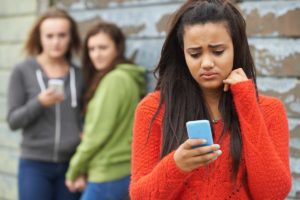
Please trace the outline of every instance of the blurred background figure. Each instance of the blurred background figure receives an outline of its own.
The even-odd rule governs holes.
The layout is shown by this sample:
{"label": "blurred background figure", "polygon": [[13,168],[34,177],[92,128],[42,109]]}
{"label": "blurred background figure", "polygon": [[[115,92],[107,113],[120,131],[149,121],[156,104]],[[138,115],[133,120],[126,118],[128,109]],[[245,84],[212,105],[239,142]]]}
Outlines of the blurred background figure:
{"label": "blurred background figure", "polygon": [[84,44],[82,63],[85,80],[88,87],[85,94],[84,109],[85,114],[83,139],[77,149],[75,154],[72,158],[68,172],[66,184],[71,191],[81,190],[77,183],[82,180],[82,175],[87,175],[88,182],[82,197],[83,200],[104,199],[113,199],[118,200],[128,198],[128,188],[130,180],[131,147],[132,133],[132,127],[135,107],[144,94],[145,82],[145,69],[132,63],[125,58],[125,37],[122,32],[116,25],[108,23],[99,23],[89,30],[85,39]]}
{"label": "blurred background figure", "polygon": [[68,167],[68,163],[79,142],[81,112],[82,108],[83,82],[83,77],[80,69],[71,64],[72,52],[79,52],[80,44],[80,40],[75,22],[65,11],[55,8],[51,8],[40,16],[33,26],[25,44],[25,50],[29,56],[33,56],[18,64],[13,70],[10,79],[8,91],[8,109],[7,120],[11,130],[22,129],[21,156],[19,163],[18,185],[19,187],[19,200],[26,200],[40,199],[47,200],[74,200],[79,199],[80,193],[71,193],[64,184],[65,180],[65,174]]}

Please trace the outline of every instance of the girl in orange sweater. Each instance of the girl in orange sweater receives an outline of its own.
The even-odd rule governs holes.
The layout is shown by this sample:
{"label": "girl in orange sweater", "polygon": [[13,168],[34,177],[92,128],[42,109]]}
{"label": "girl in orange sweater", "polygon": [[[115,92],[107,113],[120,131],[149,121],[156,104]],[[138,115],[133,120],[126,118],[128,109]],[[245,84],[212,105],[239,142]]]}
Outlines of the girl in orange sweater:
{"label": "girl in orange sweater", "polygon": [[[188,200],[197,199],[255,199],[259,200],[268,199],[284,199],[290,190],[291,182],[289,163],[288,127],[286,113],[283,105],[277,98],[257,95],[255,68],[250,52],[245,30],[246,26],[243,18],[237,9],[230,3],[224,0],[189,0],[175,13],[172,23],[161,53],[161,58],[156,70],[159,75],[156,90],[143,99],[136,111],[134,130],[132,164],[132,177],[130,191],[131,199],[153,199],[157,200],[180,199]],[[201,139],[188,139],[185,124],[188,120],[207,119],[211,122],[215,144],[194,148],[193,147],[207,142]]]}

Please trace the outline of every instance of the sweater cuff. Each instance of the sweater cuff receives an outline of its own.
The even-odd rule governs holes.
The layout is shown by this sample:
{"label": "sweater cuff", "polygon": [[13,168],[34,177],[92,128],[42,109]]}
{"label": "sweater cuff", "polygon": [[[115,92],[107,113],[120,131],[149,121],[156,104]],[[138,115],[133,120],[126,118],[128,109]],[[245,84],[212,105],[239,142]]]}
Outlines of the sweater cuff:
{"label": "sweater cuff", "polygon": [[165,166],[166,172],[166,177],[171,186],[172,185],[174,185],[170,182],[179,182],[181,183],[190,176],[193,174],[190,172],[185,172],[183,171],[179,168],[177,166],[174,159],[174,155],[175,151],[173,151],[167,156],[163,159],[165,161],[163,161]]}
{"label": "sweater cuff", "polygon": [[230,85],[230,89],[233,95],[233,96],[238,97],[247,97],[250,95],[248,94],[256,95],[256,92],[252,78],[248,80],[244,81],[236,83],[237,84]]}
{"label": "sweater cuff", "polygon": [[66,175],[66,179],[73,181],[75,181],[77,177],[86,173],[87,169],[83,166],[81,165],[77,162],[75,162],[78,157],[76,157],[76,154],[74,154],[69,164],[68,171],[67,169]]}
{"label": "sweater cuff", "polygon": [[71,181],[75,181],[78,176],[78,173],[69,167],[68,171],[66,173],[66,179]]}
{"label": "sweater cuff", "polygon": [[244,109],[245,109],[245,105],[248,109],[247,105],[251,106],[249,108],[250,110],[252,105],[253,107],[253,103],[257,103],[257,99],[255,86],[252,79],[249,80],[245,81],[234,84],[230,86],[230,90],[233,96],[234,100],[235,103],[238,108],[239,104],[243,104]]}

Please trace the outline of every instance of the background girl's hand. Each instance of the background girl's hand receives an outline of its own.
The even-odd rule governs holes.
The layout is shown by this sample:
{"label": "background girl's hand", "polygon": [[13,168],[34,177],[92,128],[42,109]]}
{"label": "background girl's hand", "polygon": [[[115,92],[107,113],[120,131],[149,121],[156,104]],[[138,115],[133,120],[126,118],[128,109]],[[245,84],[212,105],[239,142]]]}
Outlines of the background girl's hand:
{"label": "background girl's hand", "polygon": [[75,183],[74,181],[69,180],[65,180],[65,184],[70,192],[76,192]]}
{"label": "background girl's hand", "polygon": [[200,139],[189,139],[179,146],[179,148],[175,151],[174,158],[175,162],[178,168],[180,168],[182,171],[189,172],[199,167],[207,165],[216,159],[222,152],[223,151],[219,150],[220,146],[218,144],[214,144],[209,146],[205,146],[193,148],[193,147],[198,145],[205,144],[205,141]]}
{"label": "background girl's hand", "polygon": [[224,91],[228,91],[230,85],[238,83],[238,82],[247,81],[248,79],[245,73],[242,68],[240,68],[233,70],[229,75],[227,78],[228,79],[223,80],[224,86]]}
{"label": "background girl's hand", "polygon": [[81,192],[85,189],[86,185],[86,176],[82,175],[78,177],[77,177],[75,181],[67,180],[65,181],[65,185],[66,185],[70,192]]}
{"label": "background girl's hand", "polygon": [[74,185],[74,186],[76,190],[77,191],[81,192],[85,189],[86,185],[86,176],[82,175],[80,176],[75,180]]}
{"label": "background girl's hand", "polygon": [[54,90],[50,88],[47,89],[41,92],[38,96],[38,100],[40,101],[43,106],[48,107],[57,103],[63,101],[64,97],[63,95],[58,93]]}

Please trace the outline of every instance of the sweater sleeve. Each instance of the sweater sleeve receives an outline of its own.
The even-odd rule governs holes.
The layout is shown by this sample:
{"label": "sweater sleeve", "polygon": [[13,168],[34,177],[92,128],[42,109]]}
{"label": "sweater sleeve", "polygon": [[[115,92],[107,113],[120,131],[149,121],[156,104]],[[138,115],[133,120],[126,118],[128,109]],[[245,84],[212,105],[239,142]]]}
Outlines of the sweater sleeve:
{"label": "sweater sleeve", "polygon": [[191,174],[182,171],[177,167],[173,158],[174,152],[172,152],[160,160],[161,129],[161,127],[155,120],[149,134],[149,126],[154,112],[149,111],[146,106],[140,103],[136,110],[133,134],[132,155],[132,178],[130,188],[131,199],[135,200],[138,199],[144,199],[163,200],[174,199],[178,187],[182,186],[184,182]]}
{"label": "sweater sleeve", "polygon": [[85,119],[84,128],[83,132],[84,134],[83,138],[71,160],[69,168],[66,175],[67,179],[71,180],[75,180],[78,176],[86,172],[87,167],[91,158],[98,152],[107,141],[113,133],[114,129],[117,125],[117,116],[123,101],[125,91],[122,90],[122,82],[121,77],[114,75],[108,74],[101,82],[98,87],[91,101],[89,102]]}
{"label": "sweater sleeve", "polygon": [[13,71],[10,77],[9,85],[8,90],[8,106],[7,121],[11,129],[14,130],[25,127],[29,124],[36,120],[38,116],[42,113],[43,109],[42,105],[38,100],[37,96],[29,100],[26,95],[26,91],[25,84],[23,79],[24,77],[20,69],[17,66]]}
{"label": "sweater sleeve", "polygon": [[231,86],[231,91],[233,95],[235,105],[238,115],[242,134],[243,154],[245,161],[248,185],[253,199],[284,199],[290,190],[291,186],[291,178],[289,164],[289,135],[287,117],[282,103],[274,98],[267,104],[268,108],[264,109],[264,115],[261,108],[257,100],[253,82],[249,80]]}

